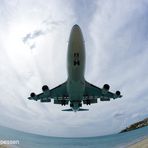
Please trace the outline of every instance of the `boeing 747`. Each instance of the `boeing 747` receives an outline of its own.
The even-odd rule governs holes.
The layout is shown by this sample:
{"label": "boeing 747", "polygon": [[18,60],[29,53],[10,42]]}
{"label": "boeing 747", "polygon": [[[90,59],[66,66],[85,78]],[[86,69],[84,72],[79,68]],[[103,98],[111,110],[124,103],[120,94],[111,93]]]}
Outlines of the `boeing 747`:
{"label": "boeing 747", "polygon": [[67,81],[60,85],[50,90],[48,86],[46,85],[43,86],[42,89],[43,92],[39,94],[31,93],[29,98],[27,99],[31,100],[35,100],[35,101],[39,100],[42,102],[51,102],[51,98],[52,99],[54,100],[54,104],[66,105],[70,104],[70,109],[65,109],[61,111],[75,111],[73,112],[80,111],[86,111],[89,109],[85,109],[81,108],[83,104],[90,105],[94,103],[97,103],[98,99],[100,99],[100,101],[110,101],[111,98],[115,99],[117,98],[121,98],[122,96],[120,92],[121,91],[115,91],[117,92],[113,93],[109,91],[110,87],[108,84],[103,84],[105,85],[101,88],[100,88],[86,81],[84,76],[85,68],[85,48],[83,36],[80,28],[77,24],[72,27],[72,28],[68,45],[67,62],[67,66],[68,76]]}

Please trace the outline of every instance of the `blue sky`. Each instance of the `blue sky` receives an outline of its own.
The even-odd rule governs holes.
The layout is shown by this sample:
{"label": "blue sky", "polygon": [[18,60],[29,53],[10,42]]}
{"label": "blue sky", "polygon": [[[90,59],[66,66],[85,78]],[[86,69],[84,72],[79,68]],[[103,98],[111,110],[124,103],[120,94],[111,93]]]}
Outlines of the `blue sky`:
{"label": "blue sky", "polygon": [[[76,1],[72,0],[21,0],[23,1],[16,0],[12,1],[2,0],[0,6],[0,74],[0,89],[1,93],[0,102],[0,125],[6,126],[28,132],[52,136],[76,137],[85,136],[93,136],[110,134],[118,132],[130,124],[140,120],[148,116],[148,89],[148,72],[147,68],[148,58],[148,22],[147,18],[148,12],[148,1],[144,0],[128,0],[120,1],[114,0],[110,1],[96,0],[93,1],[85,0]],[[117,100],[113,100],[109,102],[102,102],[98,101],[98,104],[83,107],[90,108],[89,112],[69,113],[61,112],[65,107],[54,105],[53,102],[49,104],[42,104],[39,102],[33,102],[26,99],[32,91],[39,93],[41,92],[41,87],[45,84],[52,88],[63,82],[67,79],[66,61],[68,40],[71,28],[75,24],[80,25],[84,36],[86,49],[86,67],[85,78],[90,82],[100,87],[107,83],[111,85],[111,91],[115,91],[119,89],[123,94],[123,98]]]}

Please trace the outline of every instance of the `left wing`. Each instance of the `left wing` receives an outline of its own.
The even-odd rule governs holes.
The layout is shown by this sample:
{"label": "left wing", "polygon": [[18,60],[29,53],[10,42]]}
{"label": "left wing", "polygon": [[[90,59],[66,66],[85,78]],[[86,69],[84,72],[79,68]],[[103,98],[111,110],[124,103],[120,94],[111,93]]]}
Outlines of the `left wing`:
{"label": "left wing", "polygon": [[64,83],[50,90],[49,89],[47,86],[43,86],[42,89],[43,89],[43,93],[41,93],[37,95],[34,94],[29,97],[28,99],[33,100],[37,100],[35,101],[40,100],[42,102],[51,102],[51,99],[54,99],[54,104],[60,104],[64,105],[68,104],[69,98],[66,87],[67,82]]}
{"label": "left wing", "polygon": [[[83,103],[86,104],[97,103],[97,99],[100,98],[100,101],[110,101],[110,98],[117,99],[115,98],[120,98],[123,96],[121,96],[119,91],[118,91],[115,93],[109,92],[111,91],[106,90],[103,88],[96,87],[96,86],[88,82],[85,82],[85,89]],[[109,90],[109,85],[108,88]],[[105,85],[107,85],[106,83]]]}

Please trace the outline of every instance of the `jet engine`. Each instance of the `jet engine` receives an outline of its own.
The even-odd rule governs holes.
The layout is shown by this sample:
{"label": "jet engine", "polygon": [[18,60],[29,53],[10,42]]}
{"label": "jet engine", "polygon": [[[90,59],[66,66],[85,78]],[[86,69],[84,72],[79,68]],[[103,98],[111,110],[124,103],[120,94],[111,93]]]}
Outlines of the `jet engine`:
{"label": "jet engine", "polygon": [[37,97],[35,93],[33,91],[30,95],[30,99],[36,100],[37,102]]}
{"label": "jet engine", "polygon": [[108,84],[104,84],[103,88],[102,89],[102,94],[105,94],[109,91],[110,87]]}
{"label": "jet engine", "polygon": [[121,92],[120,94],[120,91],[116,91],[116,95],[119,96],[120,96]]}
{"label": "jet engine", "polygon": [[31,98],[34,98],[36,95],[33,91],[30,95]]}
{"label": "jet engine", "polygon": [[49,90],[49,87],[46,85],[45,84],[42,88],[43,93],[44,92]]}
{"label": "jet engine", "polygon": [[50,96],[50,91],[48,86],[46,85],[45,84],[42,88],[42,90],[45,96],[49,98]]}

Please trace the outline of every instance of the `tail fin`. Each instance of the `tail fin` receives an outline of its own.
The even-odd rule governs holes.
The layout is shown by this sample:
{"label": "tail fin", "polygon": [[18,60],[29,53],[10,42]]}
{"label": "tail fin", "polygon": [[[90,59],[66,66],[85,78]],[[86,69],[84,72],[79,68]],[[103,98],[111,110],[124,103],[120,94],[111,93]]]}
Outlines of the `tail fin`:
{"label": "tail fin", "polygon": [[[85,109],[81,108],[77,111],[88,111],[90,109]],[[74,111],[71,109],[63,109],[65,110],[61,110],[64,111]]]}

